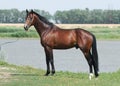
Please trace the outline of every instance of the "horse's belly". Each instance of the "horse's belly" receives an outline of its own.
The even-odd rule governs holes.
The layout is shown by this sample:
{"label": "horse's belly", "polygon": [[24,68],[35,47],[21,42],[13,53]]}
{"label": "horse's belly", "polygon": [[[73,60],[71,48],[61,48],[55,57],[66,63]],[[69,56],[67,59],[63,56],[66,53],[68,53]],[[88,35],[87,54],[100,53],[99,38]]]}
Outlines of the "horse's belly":
{"label": "horse's belly", "polygon": [[66,37],[65,39],[65,37],[60,39],[59,37],[55,42],[54,40],[54,48],[57,49],[68,49],[74,47],[75,47],[76,43],[75,37],[74,39],[71,35],[71,37]]}
{"label": "horse's belly", "polygon": [[75,47],[76,43],[64,43],[66,42],[62,43],[55,44],[53,48],[56,49],[68,49],[74,47]]}

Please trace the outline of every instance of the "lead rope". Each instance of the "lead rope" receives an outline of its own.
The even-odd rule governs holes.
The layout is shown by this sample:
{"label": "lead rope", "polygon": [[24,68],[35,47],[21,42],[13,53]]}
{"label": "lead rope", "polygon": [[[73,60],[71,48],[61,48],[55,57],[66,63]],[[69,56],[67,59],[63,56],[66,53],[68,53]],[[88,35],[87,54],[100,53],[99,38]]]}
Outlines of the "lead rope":
{"label": "lead rope", "polygon": [[3,45],[8,45],[6,44],[14,43],[20,40],[19,39],[18,37],[16,40],[12,41],[8,41],[0,44],[0,52],[1,50]]}
{"label": "lead rope", "polygon": [[5,55],[5,54],[2,50],[2,46],[5,45],[12,43],[14,43],[20,40],[19,39],[18,37],[16,40],[12,41],[8,41],[0,44],[0,61],[5,61],[6,56]]}

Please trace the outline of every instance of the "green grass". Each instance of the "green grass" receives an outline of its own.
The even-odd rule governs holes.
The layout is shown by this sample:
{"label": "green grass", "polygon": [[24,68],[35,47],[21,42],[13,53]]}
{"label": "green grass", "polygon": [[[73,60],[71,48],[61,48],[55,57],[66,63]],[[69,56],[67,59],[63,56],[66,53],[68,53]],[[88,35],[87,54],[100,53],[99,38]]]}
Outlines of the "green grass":
{"label": "green grass", "polygon": [[97,80],[94,78],[91,80],[88,79],[88,74],[86,73],[79,73],[63,72],[55,72],[57,73],[53,76],[49,76],[47,77],[42,75],[46,72],[45,71],[26,66],[21,66],[11,65],[5,62],[0,62],[0,67],[6,67],[10,69],[8,70],[1,70],[0,73],[3,72],[7,72],[11,75],[6,78],[4,77],[5,78],[0,78],[0,86],[119,86],[120,84],[120,70],[116,72],[112,73],[100,73],[100,75],[98,79]]}
{"label": "green grass", "polygon": [[0,26],[0,36],[1,38],[5,37],[3,38],[7,37],[5,38],[11,38],[12,36],[12,38],[16,37],[23,38],[27,37],[29,38],[33,37],[31,38],[37,38],[38,36],[37,32],[36,32],[34,28],[33,30],[33,26],[29,31],[26,32],[23,27],[7,26],[8,27],[4,26]]}
{"label": "green grass", "polygon": [[94,35],[98,38],[96,39],[105,40],[120,40],[120,27],[111,28],[109,27],[94,27],[87,29],[87,30],[93,33],[94,34],[96,34]]}
{"label": "green grass", "polygon": [[[32,26],[29,30],[29,31],[26,32],[23,27],[19,26],[21,27],[11,26],[0,26],[0,38],[12,38],[16,37],[23,38],[38,38],[39,37],[37,32],[36,31]],[[87,30],[93,33],[98,38],[96,39],[103,40],[120,40],[120,27],[119,26],[117,27],[111,27],[113,28],[108,27],[104,27],[94,26],[96,27],[92,27],[85,30]]]}

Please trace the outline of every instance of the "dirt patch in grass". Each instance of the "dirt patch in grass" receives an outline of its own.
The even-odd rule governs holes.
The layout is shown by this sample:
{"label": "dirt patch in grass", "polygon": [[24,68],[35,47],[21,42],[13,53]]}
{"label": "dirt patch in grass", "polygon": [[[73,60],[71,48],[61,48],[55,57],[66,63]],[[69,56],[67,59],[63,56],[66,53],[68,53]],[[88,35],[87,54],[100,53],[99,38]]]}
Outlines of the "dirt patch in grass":
{"label": "dirt patch in grass", "polygon": [[6,79],[11,77],[11,72],[8,71],[12,70],[16,70],[14,68],[4,67],[0,67],[0,79]]}
{"label": "dirt patch in grass", "polygon": [[0,79],[6,79],[11,77],[11,74],[8,72],[0,72]]}

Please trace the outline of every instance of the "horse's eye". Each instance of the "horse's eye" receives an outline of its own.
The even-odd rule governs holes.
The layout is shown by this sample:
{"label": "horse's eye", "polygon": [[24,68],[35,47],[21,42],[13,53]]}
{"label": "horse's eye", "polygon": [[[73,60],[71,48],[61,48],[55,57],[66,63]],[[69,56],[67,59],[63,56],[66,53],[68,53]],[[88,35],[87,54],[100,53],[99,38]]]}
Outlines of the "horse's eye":
{"label": "horse's eye", "polygon": [[28,17],[28,20],[32,20],[32,17]]}
{"label": "horse's eye", "polygon": [[31,16],[29,19],[32,20]]}

